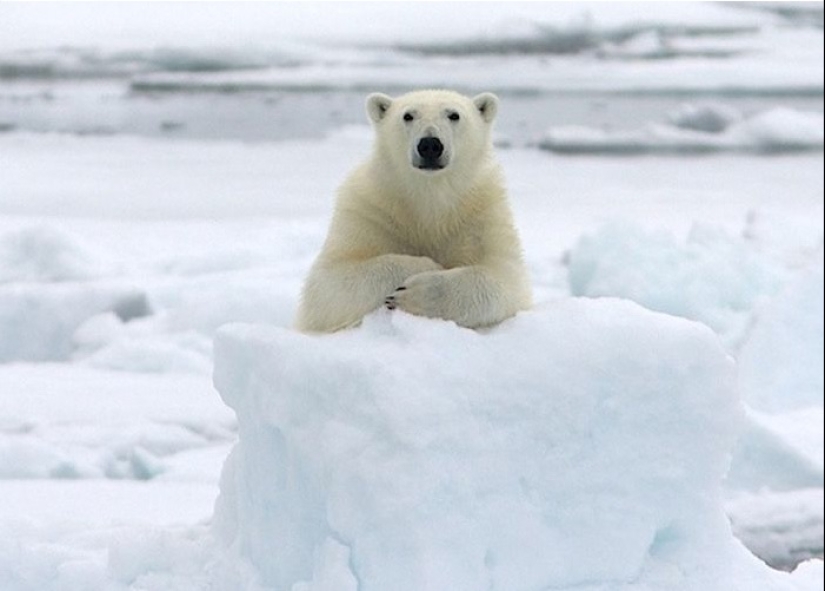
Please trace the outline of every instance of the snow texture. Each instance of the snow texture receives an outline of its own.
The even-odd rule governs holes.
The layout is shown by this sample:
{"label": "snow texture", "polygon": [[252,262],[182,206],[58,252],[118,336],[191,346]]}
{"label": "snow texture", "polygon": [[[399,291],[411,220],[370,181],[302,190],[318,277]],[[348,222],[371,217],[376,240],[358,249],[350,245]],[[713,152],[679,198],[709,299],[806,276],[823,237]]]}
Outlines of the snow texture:
{"label": "snow texture", "polygon": [[[800,557],[810,556],[812,551],[818,551],[823,537],[823,508],[821,488],[801,488],[768,498],[757,493],[751,493],[743,495],[727,505],[726,509],[731,520],[733,529],[737,536],[758,555],[769,557],[768,563],[775,568],[789,570],[799,563]],[[803,564],[802,571],[807,567]]]}
{"label": "snow texture", "polygon": [[265,584],[280,591],[418,591],[425,589],[535,591],[547,589],[661,589],[749,591],[811,588],[802,579],[773,572],[747,552],[733,537],[723,511],[721,486],[742,421],[734,364],[711,331],[697,323],[648,311],[627,301],[568,299],[543,305],[482,334],[447,323],[383,311],[368,317],[359,329],[322,337],[258,326],[233,325],[220,330],[216,345],[215,385],[239,417],[240,439],[225,467],[216,512],[216,532],[256,566]]}
{"label": "snow texture", "polygon": [[10,337],[0,339],[0,362],[17,361],[64,361],[69,359],[75,347],[72,337],[75,331],[91,318],[101,314],[111,313],[115,318],[127,319],[148,314],[148,306],[145,295],[137,288],[114,284],[106,285],[96,284],[92,286],[74,283],[35,285],[23,284],[0,285],[0,333]]}
{"label": "snow texture", "polygon": [[672,233],[662,230],[650,231],[635,225],[615,223],[606,225],[593,234],[582,236],[569,255],[569,279],[571,294],[592,297],[610,296],[631,299],[651,309],[703,322],[720,334],[732,350],[744,337],[753,308],[763,299],[775,294],[782,282],[782,270],[748,244],[745,239],[730,236],[714,227],[695,225],[685,240],[680,242]]}
{"label": "snow texture", "polygon": [[825,295],[823,284],[823,269],[820,252],[820,262],[797,277],[775,298],[764,304],[758,311],[748,339],[739,354],[742,393],[745,399],[753,408],[774,413],[810,408],[822,408],[825,385],[823,378],[823,360],[825,353],[823,331],[823,302]]}

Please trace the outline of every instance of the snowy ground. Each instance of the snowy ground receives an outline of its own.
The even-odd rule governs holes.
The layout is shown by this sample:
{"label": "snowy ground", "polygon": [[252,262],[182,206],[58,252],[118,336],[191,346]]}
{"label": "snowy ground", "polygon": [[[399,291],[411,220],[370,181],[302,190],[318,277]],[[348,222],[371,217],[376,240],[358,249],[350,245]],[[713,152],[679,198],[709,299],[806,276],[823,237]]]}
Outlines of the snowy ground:
{"label": "snowy ground", "polygon": [[[821,3],[812,3],[783,18],[767,10],[703,5],[645,5],[661,28],[641,31],[625,43],[615,42],[615,30],[637,22],[638,8],[592,8],[589,20],[579,11],[522,6],[523,19],[508,24],[500,4],[477,22],[462,25],[459,47],[444,31],[428,36],[425,50],[387,54],[352,44],[353,30],[341,28],[347,51],[301,41],[260,53],[265,35],[245,18],[257,50],[207,52],[195,33],[179,52],[159,51],[146,20],[135,19],[128,51],[92,27],[100,46],[78,50],[78,33],[57,45],[60,17],[34,5],[0,5],[0,22],[18,24],[0,47],[0,500],[0,588],[7,590],[234,589],[248,578],[220,566],[208,532],[222,464],[237,437],[235,417],[212,387],[212,340],[219,326],[236,320],[289,327],[302,279],[323,238],[335,188],[349,169],[369,152],[371,132],[363,121],[362,89],[394,91],[405,85],[450,83],[473,90],[495,89],[502,97],[498,145],[539,303],[576,296],[617,296],[710,325],[739,364],[742,393],[751,410],[726,490],[728,514],[738,535],[764,559],[787,570],[809,555],[822,555],[823,522],[822,341],[823,200]],[[548,38],[584,44],[571,54],[541,53],[536,22],[567,34]],[[410,6],[406,42],[414,43],[422,13]],[[489,56],[479,53],[476,40],[511,44]],[[104,4],[101,23],[135,16]],[[661,27],[679,24],[703,27],[704,34],[684,35]],[[217,56],[231,61],[226,67],[195,68]],[[200,36],[214,18],[206,11],[196,19]],[[214,25],[231,46],[240,33]],[[323,124],[295,124],[316,114]]]}

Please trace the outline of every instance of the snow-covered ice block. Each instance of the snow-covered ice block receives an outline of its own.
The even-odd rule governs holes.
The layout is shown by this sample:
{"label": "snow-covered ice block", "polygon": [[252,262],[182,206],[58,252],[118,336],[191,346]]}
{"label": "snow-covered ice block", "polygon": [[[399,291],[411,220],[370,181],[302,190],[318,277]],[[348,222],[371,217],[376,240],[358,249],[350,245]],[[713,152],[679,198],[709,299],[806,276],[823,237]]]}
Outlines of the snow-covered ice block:
{"label": "snow-covered ice block", "polygon": [[91,318],[109,312],[124,320],[149,315],[151,311],[146,294],[140,289],[127,284],[119,284],[115,282],[67,282],[51,284],[19,283],[0,284],[0,363],[12,361],[63,361],[70,357],[75,348],[74,335],[78,328]]}
{"label": "snow-covered ice block", "polygon": [[95,278],[105,275],[108,270],[107,266],[93,251],[74,236],[58,228],[45,225],[39,226],[28,226],[8,232],[0,232],[0,285],[16,281],[42,282],[84,280]]}
{"label": "snow-covered ice block", "polygon": [[739,355],[740,383],[744,399],[753,407],[766,412],[777,413],[815,407],[822,408],[825,385],[822,362],[825,351],[823,304],[825,300],[825,286],[821,251],[818,263],[791,282],[779,296],[758,310],[751,332]]}
{"label": "snow-covered ice block", "polygon": [[731,469],[726,480],[727,488],[731,491],[784,491],[809,488],[823,488],[823,413],[821,408],[773,415],[751,410],[747,414],[746,426],[739,439],[733,455]]}
{"label": "snow-covered ice block", "polygon": [[233,325],[221,329],[216,340],[215,384],[239,418],[239,441],[225,466],[215,518],[216,533],[257,567],[264,585],[276,591],[472,591],[619,590],[744,591],[812,589],[822,581],[821,566],[806,567],[804,580],[771,570],[747,552],[733,537],[722,506],[721,484],[742,419],[733,363],[709,328],[690,321],[648,311],[628,301],[572,299],[545,304],[482,334],[440,321],[381,311],[366,318],[362,328],[324,336],[310,336],[275,327]]}
{"label": "snow-covered ice block", "polygon": [[726,152],[776,153],[823,150],[823,114],[784,108],[775,108],[747,117],[737,118],[735,113],[717,106],[705,106],[696,107],[685,106],[671,115],[669,123],[649,123],[640,128],[629,130],[613,130],[581,126],[560,126],[549,129],[538,143],[540,148],[559,153],[658,154],[684,154]]}
{"label": "snow-covered ice block", "polygon": [[694,225],[686,239],[681,241],[665,230],[653,231],[629,223],[613,222],[603,226],[595,233],[582,236],[569,254],[569,285],[573,295],[595,297],[611,296],[630,299],[650,309],[702,322],[715,330],[730,350],[735,350],[745,335],[754,308],[762,299],[773,296],[780,288],[782,277],[781,269],[762,256],[747,242],[712,226]]}
{"label": "snow-covered ice block", "polygon": [[762,492],[741,494],[728,502],[726,506],[735,532],[755,553],[777,568],[789,569],[806,557],[814,555],[823,556],[823,497],[821,488],[802,488],[781,493]]}

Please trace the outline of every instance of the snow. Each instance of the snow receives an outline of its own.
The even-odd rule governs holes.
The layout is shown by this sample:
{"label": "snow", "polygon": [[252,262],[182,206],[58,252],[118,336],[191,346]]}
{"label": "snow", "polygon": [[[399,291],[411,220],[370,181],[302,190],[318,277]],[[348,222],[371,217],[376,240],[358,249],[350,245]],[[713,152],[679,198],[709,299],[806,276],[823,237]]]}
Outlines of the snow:
{"label": "snow", "polygon": [[[432,7],[415,3],[394,3],[388,6],[355,3],[334,6],[312,3],[291,6],[263,5],[238,7],[218,4],[205,6],[196,12],[184,5],[137,2],[125,7],[111,5],[43,8],[21,4],[3,5],[3,21],[9,25],[4,31],[3,46],[9,48],[88,46],[92,41],[104,47],[124,48],[168,44],[172,38],[184,46],[227,45],[227,41],[245,40],[248,45],[259,45],[277,38],[314,40],[375,42],[392,40],[427,41],[463,39],[481,36],[496,39],[525,28],[525,22],[578,27],[593,20],[604,26],[620,26],[637,19],[632,13],[639,5],[627,4],[608,5],[598,2],[540,5],[531,2],[487,3],[470,17],[460,3],[448,3],[438,8],[440,18],[433,19]],[[670,6],[644,5],[645,18],[665,24],[692,25],[740,26],[777,21],[758,14],[687,2]]]}
{"label": "snow", "polygon": [[[589,591],[821,589],[823,532],[823,310],[822,4],[610,3],[486,3],[470,17],[460,4],[442,4],[435,20],[427,3],[280,4],[121,4],[0,3],[0,588],[4,591],[347,591],[415,553],[391,552],[402,541],[426,557],[412,576],[447,579],[448,589],[487,576],[477,588],[511,583],[538,591],[538,580]],[[483,335],[399,315],[377,315],[358,331],[310,340],[289,330],[302,280],[322,242],[337,185],[370,150],[371,132],[362,114],[365,93],[441,83],[498,92],[503,103],[495,137],[536,292],[537,309]],[[231,507],[266,511],[233,494],[243,483],[243,450],[262,451],[249,437],[280,421],[296,442],[322,429],[326,448],[293,448],[327,471],[303,501],[316,510],[322,493],[343,492],[328,509],[335,526],[383,547],[318,533],[309,555],[255,543],[273,521],[247,525]],[[280,383],[255,417],[237,418],[211,382],[216,353],[222,372],[254,367],[262,378],[247,391],[234,379],[220,383],[250,403],[254,388]],[[579,155],[538,149],[543,139],[573,124],[595,137]],[[299,561],[303,569],[291,589],[270,586],[279,560]],[[346,487],[345,475],[373,487],[387,513],[366,510],[367,490]],[[356,403],[399,401],[398,406],[338,406],[333,395],[347,383]],[[287,464],[249,452],[266,480]],[[516,548],[539,548],[542,540],[559,548],[546,562]],[[300,542],[327,527],[311,510]],[[586,405],[548,396],[576,385]],[[606,148],[629,136],[642,148],[617,154]],[[520,370],[536,387],[500,387]],[[334,365],[304,372],[312,351]],[[390,520],[392,507],[410,508],[410,517]],[[479,380],[467,381],[464,366],[477,368]],[[387,470],[367,470],[370,457]],[[579,490],[594,503],[576,504]]]}
{"label": "snow", "polygon": [[239,419],[240,439],[226,465],[216,512],[218,533],[258,568],[263,582],[276,589],[509,589],[641,588],[716,589],[793,589],[793,580],[770,576],[764,565],[744,552],[731,535],[723,510],[721,485],[742,420],[734,364],[711,331],[699,324],[651,312],[624,300],[566,299],[545,304],[482,334],[441,322],[382,311],[365,320],[362,329],[326,337],[304,336],[287,329],[232,325],[219,331],[214,382]]}
{"label": "snow", "polygon": [[3,394],[0,400],[0,414],[3,418],[0,442],[0,474],[7,479],[77,478],[150,479],[161,474],[171,477],[174,470],[166,470],[166,463],[188,452],[200,452],[231,441],[234,437],[234,418],[217,399],[207,375],[173,374],[160,375],[116,372],[74,365],[42,364],[10,364],[3,368]]}
{"label": "snow", "polygon": [[823,535],[822,494],[821,489],[811,488],[803,488],[778,495],[767,502],[763,495],[755,494],[744,494],[735,501],[727,504],[726,508],[736,535],[761,556],[771,556],[771,566],[787,569],[798,562],[799,556],[807,555],[813,547],[817,546]]}
{"label": "snow", "polygon": [[678,110],[670,115],[670,120],[672,124],[679,128],[715,133],[722,132],[732,124],[741,120],[743,116],[737,110],[722,103],[706,102],[707,103],[693,104],[687,103]]}
{"label": "snow", "polygon": [[823,266],[819,264],[803,273],[758,312],[748,340],[739,355],[743,397],[753,408],[775,413],[813,407],[822,408],[825,385],[821,360],[825,354],[823,348]]}
{"label": "snow", "polygon": [[569,273],[570,289],[574,295],[623,297],[641,303],[648,308],[700,321],[711,327],[732,346],[743,339],[755,305],[764,298],[774,295],[781,283],[782,270],[749,247],[745,239],[730,236],[712,227],[694,226],[683,244],[667,231],[650,232],[634,226],[613,224],[602,227],[596,234],[583,236],[570,253]]}
{"label": "snow", "polygon": [[87,319],[97,314],[125,310],[124,315],[129,315],[131,310],[139,310],[145,307],[143,294],[133,288],[112,285],[88,287],[75,284],[38,285],[17,284],[0,288],[0,327],[6,336],[0,347],[0,361],[26,360],[31,361],[55,361],[68,359],[73,349],[72,334]]}
{"label": "snow", "polygon": [[687,104],[671,116],[671,123],[652,123],[639,130],[615,131],[582,127],[561,127],[550,129],[539,143],[540,147],[551,151],[565,153],[702,153],[722,151],[773,152],[803,151],[807,150],[822,151],[825,140],[825,120],[821,113],[811,113],[779,108],[745,117],[725,105],[717,106],[706,104],[695,105]]}
{"label": "snow", "polygon": [[15,282],[48,282],[87,279],[106,273],[97,262],[91,249],[81,244],[70,235],[53,227],[44,226],[39,228],[29,227],[4,234],[0,243],[0,267],[4,275],[0,275],[0,284]]}
{"label": "snow", "polygon": [[[16,200],[3,201],[12,213],[0,219],[6,260],[22,261],[7,267],[4,297],[38,321],[36,330],[1,333],[4,350],[16,350],[18,362],[0,367],[4,475],[5,531],[21,543],[2,559],[8,589],[45,589],[44,571],[70,590],[77,576],[92,589],[203,587],[217,580],[233,581],[229,588],[256,589],[255,569],[225,549],[202,524],[211,517],[220,468],[236,436],[234,418],[211,387],[212,339],[222,323],[242,321],[289,327],[303,275],[322,239],[332,193],[346,162],[368,152],[369,133],[350,129],[319,142],[302,140],[254,147],[233,142],[212,144],[144,138],[7,135],[1,138],[8,187],[26,189],[25,180],[39,176],[22,162],[45,170],[70,158],[83,164],[58,187],[42,181],[21,217]],[[751,178],[752,156],[724,156],[721,160],[654,158],[638,163],[638,174],[629,174],[625,161],[558,160],[533,149],[500,150],[540,302],[567,297],[588,240],[592,261],[613,261],[613,286],[623,286],[620,270],[650,266],[651,276],[667,276],[680,288],[670,293],[666,313],[677,314],[693,301],[683,297],[694,289],[698,319],[729,319],[716,327],[726,346],[768,357],[796,358],[767,332],[795,309],[809,319],[818,294],[806,278],[820,270],[822,168],[813,154],[760,161],[760,180]],[[738,510],[741,537],[789,569],[791,548],[810,553],[822,522],[814,493],[788,502],[795,490],[822,491],[821,405],[784,412],[749,412],[724,503]],[[166,154],[181,168],[156,167],[172,180],[209,173],[217,180],[192,191],[183,186],[147,203],[129,183],[118,186],[110,168],[122,169],[123,178],[139,178]],[[109,183],[110,208],[78,191],[74,217],[44,215],[50,197],[96,182]],[[331,542],[318,551],[316,583],[347,580],[342,548]],[[807,352],[809,322],[788,319],[786,343]],[[23,343],[34,343],[62,363],[21,362]],[[230,207],[221,200],[238,182],[259,187]],[[176,559],[164,561],[148,550],[162,536]],[[325,170],[311,177],[318,193],[305,199],[301,177],[309,170]],[[135,199],[146,215],[133,220],[117,204]],[[122,319],[115,304],[124,298],[144,313]],[[595,165],[612,198],[605,201],[602,186],[585,182]],[[129,565],[122,577],[110,562],[113,547]],[[789,506],[784,520],[773,519],[772,505]],[[779,185],[787,196],[780,206],[771,198]],[[603,222],[624,218],[639,219],[640,226]],[[753,358],[759,371],[785,372]],[[265,192],[281,196],[267,203],[254,197]],[[772,543],[788,523],[800,525]],[[322,162],[334,156],[345,161],[328,166]],[[218,183],[221,169],[231,178]],[[664,202],[661,186],[671,187]],[[119,488],[105,488],[115,478]]]}
{"label": "snow", "polygon": [[[823,88],[823,55],[811,49],[822,45],[822,28],[802,26],[791,16],[728,5],[701,3],[644,4],[602,3],[487,3],[469,19],[460,3],[448,3],[438,8],[439,18],[433,19],[431,7],[419,3],[367,4],[350,3],[339,6],[299,5],[210,6],[194,12],[183,6],[136,3],[124,7],[72,8],[70,17],[61,6],[42,8],[3,5],[0,16],[7,27],[2,44],[7,50],[0,67],[12,79],[25,76],[68,78],[127,77],[136,92],[356,89],[366,91],[440,86],[557,93],[693,93],[820,96]],[[679,68],[672,68],[670,59],[678,60]],[[420,59],[422,55],[435,55],[437,59]]]}
{"label": "snow", "polygon": [[732,236],[711,228],[694,226],[683,242],[667,230],[649,231],[634,225],[614,223],[582,237],[569,254],[570,292],[593,297],[623,297],[657,311],[697,320],[714,329],[738,362],[738,388],[748,408],[745,427],[734,449],[731,468],[726,480],[735,532],[774,566],[787,568],[796,552],[806,552],[822,534],[821,491],[823,480],[823,322],[822,245],[809,252],[807,263],[798,269],[789,268],[777,253],[754,247],[754,235]]}
{"label": "snow", "polygon": [[790,413],[778,415],[768,415],[751,411],[747,413],[746,431],[742,433],[735,449],[731,468],[726,481],[733,498],[743,491],[782,491],[820,487],[823,481],[822,454],[822,409],[812,409],[805,413]]}
{"label": "snow", "polygon": [[[38,215],[46,210],[52,217],[73,217],[82,216],[132,220],[141,219],[169,219],[198,217],[205,220],[241,216],[262,215],[290,218],[322,214],[329,206],[330,196],[335,188],[333,174],[339,178],[357,162],[348,150],[341,150],[340,143],[294,142],[286,149],[279,145],[251,147],[242,143],[210,143],[182,142],[172,145],[137,137],[89,137],[82,151],[75,150],[77,138],[67,135],[44,136],[22,133],[5,136],[0,149],[0,175],[4,180],[4,211],[9,214]],[[273,199],[270,182],[282,175],[299,185],[283,184],[279,189],[306,193],[306,199]],[[314,175],[314,163],[304,158],[308,150],[327,152],[331,175]],[[54,175],[66,180],[63,192],[54,196]],[[181,200],[180,195],[199,196],[197,209],[193,213],[191,200]],[[130,154],[135,161],[124,164],[123,157]]]}

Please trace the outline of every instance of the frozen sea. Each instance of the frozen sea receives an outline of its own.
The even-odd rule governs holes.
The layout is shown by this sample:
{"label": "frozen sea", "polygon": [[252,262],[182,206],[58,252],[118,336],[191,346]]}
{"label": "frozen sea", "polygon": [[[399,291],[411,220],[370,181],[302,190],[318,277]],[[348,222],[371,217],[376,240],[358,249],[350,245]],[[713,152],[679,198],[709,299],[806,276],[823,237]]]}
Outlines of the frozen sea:
{"label": "frozen sea", "polygon": [[290,327],[301,283],[323,239],[336,188],[350,169],[370,154],[371,134],[364,111],[365,94],[445,85],[469,93],[494,90],[502,100],[495,138],[539,304],[577,297],[617,297],[710,326],[736,363],[748,420],[725,487],[725,506],[735,534],[760,558],[783,571],[823,552],[823,3],[490,3],[180,3],[0,3],[0,590],[214,589],[204,565],[215,565],[208,535],[224,461],[238,438],[236,418],[212,385],[213,339],[220,326],[237,321]]}

